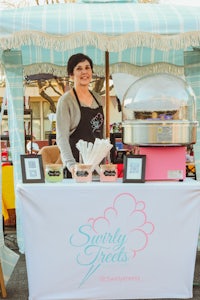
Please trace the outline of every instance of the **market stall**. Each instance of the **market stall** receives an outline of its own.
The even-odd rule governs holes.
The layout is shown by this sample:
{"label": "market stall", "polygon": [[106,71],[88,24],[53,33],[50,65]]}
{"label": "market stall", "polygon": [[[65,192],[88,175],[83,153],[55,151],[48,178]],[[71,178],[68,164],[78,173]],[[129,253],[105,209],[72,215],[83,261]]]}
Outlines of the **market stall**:
{"label": "market stall", "polygon": [[[15,182],[21,181],[21,169],[19,156],[24,150],[23,97],[24,93],[23,78],[27,75],[41,73],[51,73],[55,75],[65,75],[65,67],[68,57],[75,52],[85,52],[94,60],[96,74],[105,74],[105,61],[108,68],[107,75],[119,72],[126,73],[131,73],[137,76],[159,71],[168,72],[181,76],[185,76],[195,90],[198,102],[200,93],[197,83],[199,79],[198,68],[199,64],[200,26],[200,7],[192,7],[155,4],[117,3],[86,3],[82,2],[23,8],[0,11],[0,56],[1,66],[6,76],[6,95],[9,100],[8,104],[9,120],[9,131],[13,161],[15,168]],[[21,224],[19,206],[16,198],[18,241],[20,251],[24,252],[23,239],[21,232]],[[109,103],[107,98],[107,110],[109,113]],[[198,156],[196,162],[198,167]]]}

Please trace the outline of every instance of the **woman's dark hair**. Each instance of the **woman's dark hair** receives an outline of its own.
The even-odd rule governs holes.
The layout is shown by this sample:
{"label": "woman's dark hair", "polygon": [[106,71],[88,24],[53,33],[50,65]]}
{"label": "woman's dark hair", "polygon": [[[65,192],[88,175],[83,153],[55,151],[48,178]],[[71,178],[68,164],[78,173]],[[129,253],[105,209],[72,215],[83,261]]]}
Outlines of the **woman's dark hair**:
{"label": "woman's dark hair", "polygon": [[75,54],[70,57],[68,61],[67,68],[67,72],[69,76],[72,75],[73,75],[73,71],[77,64],[86,60],[88,61],[91,67],[91,68],[93,72],[93,63],[91,59],[91,58],[84,54],[80,53],[76,54]]}

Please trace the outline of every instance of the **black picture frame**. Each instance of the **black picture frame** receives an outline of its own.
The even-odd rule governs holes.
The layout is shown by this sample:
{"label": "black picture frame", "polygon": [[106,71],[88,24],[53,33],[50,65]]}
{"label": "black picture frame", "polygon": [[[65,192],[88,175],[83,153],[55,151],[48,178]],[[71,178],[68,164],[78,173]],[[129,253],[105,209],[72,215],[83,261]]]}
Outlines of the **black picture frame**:
{"label": "black picture frame", "polygon": [[126,183],[143,183],[145,182],[145,178],[146,160],[146,155],[128,155],[124,156],[124,165],[123,182]]}
{"label": "black picture frame", "polygon": [[42,156],[40,155],[35,155],[32,154],[28,155],[20,155],[22,172],[22,182],[25,183],[44,183],[45,181],[43,166],[42,161]]}

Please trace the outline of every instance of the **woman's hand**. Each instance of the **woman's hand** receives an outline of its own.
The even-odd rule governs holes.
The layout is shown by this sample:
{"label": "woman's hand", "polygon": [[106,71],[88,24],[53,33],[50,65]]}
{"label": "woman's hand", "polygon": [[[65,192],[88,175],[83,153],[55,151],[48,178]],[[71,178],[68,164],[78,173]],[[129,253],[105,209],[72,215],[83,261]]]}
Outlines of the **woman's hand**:
{"label": "woman's hand", "polygon": [[71,175],[72,173],[72,178],[74,178],[75,172],[75,166],[71,166],[70,169]]}

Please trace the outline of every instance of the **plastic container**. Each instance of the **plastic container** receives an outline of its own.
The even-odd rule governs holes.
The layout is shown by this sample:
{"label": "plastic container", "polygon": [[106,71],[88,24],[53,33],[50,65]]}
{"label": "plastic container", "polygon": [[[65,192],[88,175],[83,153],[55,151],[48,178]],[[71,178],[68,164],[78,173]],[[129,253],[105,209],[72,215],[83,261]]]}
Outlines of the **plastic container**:
{"label": "plastic container", "polygon": [[77,183],[81,183],[90,182],[92,181],[92,174],[91,167],[92,167],[91,165],[81,164],[77,164],[76,163],[75,168],[74,178]]}
{"label": "plastic container", "polygon": [[63,168],[62,164],[48,164],[47,166],[46,164],[45,171],[45,178],[46,182],[55,183],[62,182],[63,180]]}
{"label": "plastic container", "polygon": [[104,164],[100,166],[100,181],[103,182],[114,182],[116,181],[118,177],[117,174],[118,174],[117,169],[117,165],[115,164]]}

